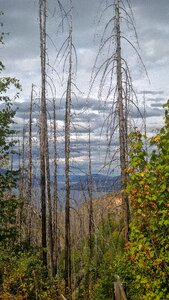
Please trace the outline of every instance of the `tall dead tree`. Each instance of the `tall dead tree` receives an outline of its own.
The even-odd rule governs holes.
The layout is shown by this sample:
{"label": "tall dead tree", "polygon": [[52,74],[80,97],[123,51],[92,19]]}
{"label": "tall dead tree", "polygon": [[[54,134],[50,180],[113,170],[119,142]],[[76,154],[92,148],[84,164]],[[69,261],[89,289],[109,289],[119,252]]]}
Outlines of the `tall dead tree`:
{"label": "tall dead tree", "polygon": [[22,195],[22,174],[21,170],[22,172],[21,167],[21,150],[20,139],[18,139],[18,167],[19,171],[18,186],[18,191],[19,199],[21,199]]}
{"label": "tall dead tree", "polygon": [[[65,264],[64,276],[65,280],[65,293],[67,299],[71,299],[72,290],[71,281],[72,274],[71,273],[71,248],[70,209],[70,149],[71,127],[71,122],[72,94],[75,95],[74,91],[72,90],[72,86],[77,88],[73,80],[73,76],[76,72],[76,69],[74,72],[73,59],[74,55],[77,63],[76,51],[73,43],[72,34],[73,29],[72,14],[72,0],[69,0],[70,6],[67,11],[65,9],[60,1],[58,1],[59,7],[61,14],[62,19],[59,27],[59,29],[61,25],[63,31],[63,25],[67,25],[65,26],[68,27],[68,37],[64,41],[56,57],[54,65],[52,66],[52,70],[57,72],[54,67],[55,64],[58,60],[58,65],[63,61],[63,68],[62,66],[63,76],[64,80],[66,73],[66,89],[65,96],[66,94],[65,105],[65,116],[64,120],[65,126],[64,130],[65,142],[65,188],[65,258],[64,256]],[[56,170],[54,172],[56,176],[57,165],[57,161],[55,161]],[[55,135],[54,137],[55,141],[56,139]],[[54,151],[57,151],[56,147]]]}
{"label": "tall dead tree", "polygon": [[61,49],[65,46],[65,50],[62,58],[64,61],[63,71],[65,71],[65,66],[67,65],[68,76],[67,81],[66,91],[65,114],[65,182],[66,186],[65,205],[65,293],[67,298],[71,300],[72,289],[71,276],[72,278],[71,269],[71,243],[70,220],[70,149],[71,127],[71,118],[72,96],[73,92],[72,89],[73,81],[73,51],[76,58],[76,51],[73,42],[72,35],[73,31],[72,8],[72,0],[70,0],[70,7],[69,11],[65,15],[67,22],[69,30],[69,34]]}
{"label": "tall dead tree", "polygon": [[29,129],[28,146],[28,190],[29,204],[31,204],[32,194],[32,188],[31,190],[32,184],[32,118],[33,102],[33,85],[32,83],[31,93],[30,106],[29,123]]}
{"label": "tall dead tree", "polygon": [[72,23],[71,25],[69,35],[69,62],[68,79],[67,84],[66,99],[65,120],[65,168],[66,188],[66,192],[65,213],[65,289],[66,295],[72,294],[71,293],[71,249],[70,228],[70,136],[71,114],[71,97],[72,75]]}
{"label": "tall dead tree", "polygon": [[39,0],[39,9],[40,31],[40,45],[41,67],[41,97],[40,120],[40,179],[41,199],[41,203],[42,225],[42,239],[43,259],[43,263],[46,268],[47,268],[47,237],[46,214],[46,166],[45,161],[46,161],[45,157],[46,147],[46,125],[47,121],[46,108],[46,1],[44,0]]}
{"label": "tall dead tree", "polygon": [[33,102],[33,83],[32,85],[31,92],[30,107],[29,124],[29,129],[28,146],[28,183],[27,187],[28,203],[29,210],[28,215],[28,241],[30,244],[31,240],[31,215],[32,197],[32,120]]}
{"label": "tall dead tree", "polygon": [[89,162],[88,167],[89,165],[88,172],[88,176],[89,194],[89,209],[88,207],[89,215],[89,236],[88,245],[89,249],[88,260],[88,294],[87,296],[89,300],[92,288],[91,271],[91,262],[93,257],[94,247],[94,240],[93,242],[94,236],[94,226],[93,207],[93,187],[92,168],[91,147],[91,131],[90,120],[88,120],[89,130],[88,150],[88,156]]}
{"label": "tall dead tree", "polygon": [[48,205],[48,223],[49,245],[50,252],[49,254],[51,275],[54,276],[53,250],[52,221],[52,207],[51,203],[50,182],[50,172],[49,161],[48,138],[47,116],[46,99],[46,0],[39,0],[39,6],[40,28],[40,42],[41,64],[41,104],[40,127],[40,144],[41,176],[41,196],[42,218],[42,236],[43,258],[43,262],[46,267],[47,265],[47,238],[46,233],[47,235],[46,218],[46,201]]}
{"label": "tall dead tree", "polygon": [[120,17],[119,5],[120,1],[116,0],[115,3],[115,27],[116,49],[116,63],[117,85],[117,104],[118,118],[119,134],[120,156],[121,177],[122,189],[122,198],[124,213],[125,235],[125,241],[129,240],[128,239],[129,227],[130,214],[129,205],[129,200],[127,195],[125,191],[126,190],[127,182],[127,175],[126,171],[127,165],[127,158],[128,154],[126,150],[127,150],[127,120],[126,105],[125,101],[127,95],[124,96],[123,89],[124,91],[123,83],[122,70],[123,72],[122,66],[121,43]]}
{"label": "tall dead tree", "polygon": [[19,241],[21,244],[22,238],[21,230],[22,224],[22,212],[23,204],[22,206],[23,201],[22,196],[22,177],[21,160],[21,150],[20,139],[18,139],[18,167],[19,171],[18,186],[18,195],[20,200],[19,213],[18,221],[19,225]]}
{"label": "tall dead tree", "polygon": [[46,0],[39,0],[39,7],[40,29],[40,42],[41,64],[41,104],[40,127],[40,156],[41,166],[40,164],[41,172],[41,196],[42,218],[42,236],[43,258],[43,262],[46,267],[47,265],[47,236],[46,215],[47,217],[46,210],[46,201],[48,205],[48,225],[49,247],[50,251],[49,253],[50,267],[51,275],[54,276],[54,271],[53,248],[53,239],[52,216],[51,194],[50,189],[50,171],[49,160],[48,137],[47,115],[46,98]]}
{"label": "tall dead tree", "polygon": [[25,190],[24,186],[25,182],[25,161],[26,157],[25,156],[25,138],[26,130],[25,125],[24,125],[22,133],[22,169],[21,174],[22,172],[21,185],[21,196],[23,201],[25,194]]}
{"label": "tall dead tree", "polygon": [[54,241],[54,254],[55,258],[54,263],[55,274],[59,273],[58,272],[58,199],[57,180],[57,175],[58,165],[57,160],[58,156],[57,149],[57,137],[56,118],[56,110],[55,99],[53,99],[53,118],[54,126],[53,130],[54,150],[54,179],[53,184],[54,184],[53,203],[54,212],[53,215],[53,221],[54,227],[53,231]]}
{"label": "tall dead tree", "polygon": [[[109,137],[109,141],[108,146],[110,147],[113,142],[114,135],[118,132],[119,140],[119,156],[121,177],[122,189],[122,199],[124,211],[124,215],[125,241],[128,241],[130,215],[129,202],[128,198],[125,192],[127,181],[126,166],[127,168],[128,154],[127,138],[128,130],[128,118],[129,110],[132,105],[137,106],[135,102],[137,98],[133,88],[131,75],[128,64],[124,56],[123,46],[122,41],[131,47],[139,58],[145,70],[145,67],[138,51],[131,40],[127,36],[127,32],[123,33],[124,29],[124,21],[127,25],[127,31],[132,30],[136,39],[136,43],[138,44],[138,42],[134,19],[130,3],[130,0],[123,1],[119,0],[106,0],[106,7],[102,10],[101,17],[109,15],[108,10],[110,13],[110,18],[106,23],[104,28],[98,53],[96,57],[91,80],[91,89],[97,77],[101,74],[99,91],[98,95],[100,99],[105,99],[106,101],[111,98],[112,102],[112,108],[108,112],[106,133]],[[116,155],[116,151],[109,160],[113,161]],[[102,56],[103,54],[103,62],[99,62]],[[129,51],[126,46],[125,44],[125,50]],[[123,28],[121,25],[123,21]],[[108,153],[111,153],[110,149]]]}
{"label": "tall dead tree", "polygon": [[48,137],[47,120],[46,123],[46,141],[45,139],[46,147],[45,155],[46,173],[46,181],[47,195],[48,213],[47,219],[48,221],[48,232],[49,248],[50,270],[51,275],[53,276],[55,275],[54,266],[54,252],[53,233],[53,221],[52,206],[51,195],[50,176],[50,171],[49,156],[48,141]]}

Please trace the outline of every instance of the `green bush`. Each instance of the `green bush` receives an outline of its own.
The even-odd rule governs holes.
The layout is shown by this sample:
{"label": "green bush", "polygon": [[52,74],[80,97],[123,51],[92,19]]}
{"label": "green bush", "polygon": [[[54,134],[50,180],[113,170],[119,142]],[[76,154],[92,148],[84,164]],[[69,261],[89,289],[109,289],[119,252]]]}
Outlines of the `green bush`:
{"label": "green bush", "polygon": [[10,253],[1,249],[0,255],[1,277],[1,287],[0,298],[4,300],[7,296],[14,297],[19,300],[20,298],[33,300],[34,299],[53,299],[56,292],[55,289],[55,280],[47,277],[47,273],[42,264],[39,254],[34,251],[24,252],[18,252],[14,251]]}
{"label": "green bush", "polygon": [[[150,139],[144,137],[138,130],[130,135],[130,148],[130,165],[128,169],[129,177],[129,181],[127,189],[131,203],[132,215],[130,227],[130,241],[128,247],[128,258],[131,264],[131,272],[134,279],[134,288],[137,295],[137,299],[152,300],[160,300],[169,299],[169,236],[168,232],[169,224],[169,164],[169,101],[166,106],[165,119],[165,124],[158,134]],[[145,149],[144,142],[145,138],[149,144],[149,152]]]}

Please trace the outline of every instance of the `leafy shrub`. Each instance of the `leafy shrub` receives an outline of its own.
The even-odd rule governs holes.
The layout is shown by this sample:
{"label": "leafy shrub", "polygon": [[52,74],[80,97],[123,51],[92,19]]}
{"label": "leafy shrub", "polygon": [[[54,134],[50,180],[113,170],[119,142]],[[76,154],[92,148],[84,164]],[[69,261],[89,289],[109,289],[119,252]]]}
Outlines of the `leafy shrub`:
{"label": "leafy shrub", "polygon": [[1,277],[1,286],[0,299],[46,299],[53,299],[55,292],[55,279],[51,279],[47,277],[46,271],[43,266],[38,252],[32,251],[22,253],[22,252],[17,253],[15,250],[13,253],[6,252],[1,250],[0,255]]}
{"label": "leafy shrub", "polygon": [[[137,299],[151,300],[169,299],[169,230],[168,232],[169,224],[169,144],[169,101],[166,106],[165,119],[165,124],[158,134],[150,139],[144,137],[140,132],[136,131],[130,135],[131,144],[130,157],[130,167],[128,168],[129,180],[127,191],[131,202],[132,216],[130,228],[130,241],[128,247],[128,258],[131,263],[131,270],[135,283],[135,290],[137,295]],[[145,149],[144,142],[145,138],[149,144],[149,152]]]}

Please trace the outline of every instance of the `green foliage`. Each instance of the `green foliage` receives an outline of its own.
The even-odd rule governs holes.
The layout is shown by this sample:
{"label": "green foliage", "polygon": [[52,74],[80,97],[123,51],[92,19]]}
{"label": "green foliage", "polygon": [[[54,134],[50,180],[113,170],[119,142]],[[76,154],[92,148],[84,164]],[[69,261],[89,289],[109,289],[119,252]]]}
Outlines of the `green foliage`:
{"label": "green foliage", "polygon": [[9,247],[9,244],[13,244],[15,241],[17,233],[16,220],[16,210],[18,206],[18,202],[15,196],[16,195],[4,194],[0,201],[0,247],[1,245]]}
{"label": "green foliage", "polygon": [[[132,299],[158,300],[163,299],[169,299],[169,217],[169,185],[168,187],[169,178],[169,101],[166,106],[165,119],[165,124],[158,134],[150,139],[142,136],[140,132],[136,131],[130,135],[130,167],[128,168],[129,180],[127,191],[130,197],[132,213],[132,219],[130,227],[130,241],[128,247],[128,257],[131,263],[131,268],[135,283],[135,290],[137,297]],[[144,147],[144,138],[146,138],[150,150],[149,154]]]}
{"label": "green foliage", "polygon": [[[117,274],[121,279],[124,286],[128,285],[132,286],[133,279],[130,270],[130,264],[127,259],[124,250],[124,241],[122,236],[120,235],[118,226],[112,230],[111,234],[107,240],[107,246],[105,250],[102,254],[99,264],[98,270],[97,279],[93,287],[93,291],[92,293],[91,300],[106,300],[113,299],[114,289],[114,284]],[[128,291],[128,299],[132,299],[132,289]],[[105,239],[107,237],[104,235]]]}
{"label": "green foliage", "polygon": [[[14,122],[13,120],[15,113],[12,108],[12,101],[9,96],[9,92],[12,86],[13,89],[14,87],[14,95],[11,96],[13,100],[17,98],[19,95],[19,91],[21,87],[18,80],[14,78],[8,77],[0,76],[0,101],[1,105],[0,118],[0,168],[1,168],[7,165],[8,156],[11,149],[15,142],[11,141],[10,137],[15,133],[15,131],[11,129],[11,124],[15,123]],[[1,31],[0,38],[0,43],[3,44],[4,37],[5,33]],[[0,62],[0,75],[4,70],[5,68],[2,62]],[[0,184],[1,188],[2,188],[3,184]],[[0,25],[3,26],[3,24]]]}
{"label": "green foliage", "polygon": [[[15,187],[17,175],[17,172],[9,170],[9,156],[13,151],[13,147],[15,143],[11,138],[16,132],[10,127],[14,122],[13,120],[15,113],[12,108],[12,102],[9,96],[9,93],[11,86],[14,87],[15,91],[14,98],[18,97],[18,92],[20,88],[20,84],[15,78],[5,77],[0,77],[0,101],[1,105],[0,118],[0,243],[6,241],[9,243],[10,238],[14,238],[16,234],[16,225],[15,227],[16,219],[16,210],[18,203],[16,197],[13,195],[11,195],[11,189]],[[4,35],[3,31],[0,35],[0,43],[3,45]],[[4,70],[4,66],[2,62],[0,62],[0,74]]]}
{"label": "green foliage", "polygon": [[[15,133],[15,131],[11,129],[11,124],[15,123],[14,122],[13,120],[15,113],[12,109],[12,103],[10,99],[6,94],[7,92],[10,88],[11,84],[15,86],[18,90],[19,84],[17,80],[13,78],[7,78],[1,77],[0,80],[0,98],[1,106],[3,107],[0,112],[0,168],[6,168],[8,165],[8,158],[11,151],[13,151],[12,147],[14,146],[15,142],[16,141],[11,140],[11,138]],[[8,184],[9,180],[9,173],[8,173],[4,175],[0,173],[0,181],[1,191],[2,193],[5,188],[6,190],[6,181]],[[18,96],[18,92],[15,96],[16,97]]]}
{"label": "green foliage", "polygon": [[[93,257],[89,262],[87,246],[83,251],[85,250],[84,261],[84,268],[83,270],[84,278],[80,285],[80,289],[78,299],[88,299],[87,295],[88,285],[88,264],[90,265],[91,279],[91,291],[90,300],[106,300],[113,299],[113,283],[115,280],[115,274],[125,277],[126,269],[126,262],[124,259],[124,255],[123,251],[124,243],[123,238],[121,234],[122,227],[122,223],[119,217],[118,218],[113,214],[115,213],[111,213],[102,220],[97,229],[95,233],[93,238],[94,242],[94,246]],[[123,264],[124,268],[122,266],[122,260]]]}
{"label": "green foliage", "polygon": [[55,287],[56,283],[54,279],[50,279],[46,277],[46,272],[41,261],[38,249],[36,249],[36,252],[30,249],[29,251],[17,251],[17,249],[13,249],[12,253],[8,251],[0,251],[1,280],[0,285],[0,299],[28,299],[32,300],[37,299],[54,299],[54,295],[56,295]]}

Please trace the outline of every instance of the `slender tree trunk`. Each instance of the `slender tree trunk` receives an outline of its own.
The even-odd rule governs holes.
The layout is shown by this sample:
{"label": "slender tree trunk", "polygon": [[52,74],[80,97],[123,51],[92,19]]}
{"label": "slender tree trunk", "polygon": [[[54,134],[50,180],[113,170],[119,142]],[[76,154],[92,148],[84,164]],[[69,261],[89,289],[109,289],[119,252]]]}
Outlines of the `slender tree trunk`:
{"label": "slender tree trunk", "polygon": [[121,46],[121,39],[120,22],[119,1],[120,0],[115,0],[115,17],[116,39],[116,50],[117,74],[117,78],[118,104],[119,130],[120,155],[121,178],[122,186],[122,198],[124,210],[125,235],[125,239],[126,243],[128,241],[129,227],[130,212],[129,211],[129,200],[125,192],[125,191],[127,180],[126,168],[127,166],[126,140],[127,134],[126,130],[125,113],[125,106],[123,96],[122,72]]}
{"label": "slender tree trunk", "polygon": [[54,191],[53,200],[54,212],[53,217],[54,231],[53,229],[54,235],[54,246],[55,262],[54,261],[55,276],[58,272],[58,217],[57,213],[58,209],[58,198],[57,179],[57,171],[58,167],[57,162],[57,137],[56,118],[56,112],[55,99],[53,99],[53,112],[54,130],[53,136],[54,140]]}
{"label": "slender tree trunk", "polygon": [[32,183],[32,115],[33,99],[33,85],[32,83],[31,96],[30,108],[29,125],[29,133],[28,156],[28,193],[29,203],[31,206],[32,194],[32,189],[31,191]]}
{"label": "slender tree trunk", "polygon": [[89,164],[89,240],[88,244],[89,248],[88,267],[88,299],[89,299],[91,292],[92,288],[91,275],[91,262],[93,255],[93,240],[94,228],[93,209],[93,185],[92,174],[92,170],[91,151],[91,132],[90,123],[89,125],[89,142],[88,146]]}
{"label": "slender tree trunk", "polygon": [[70,178],[69,180],[70,168],[69,162],[70,160],[70,111],[71,103],[70,105],[71,97],[71,76],[69,76],[67,87],[66,106],[65,127],[65,166],[66,186],[66,194],[65,215],[65,289],[66,295],[70,293],[71,289],[71,250],[70,231]]}
{"label": "slender tree trunk", "polygon": [[31,225],[32,227],[31,217],[32,199],[32,117],[33,99],[33,85],[32,83],[31,95],[30,108],[29,125],[29,134],[28,151],[28,204],[29,208],[28,219],[28,239],[29,245],[31,242]]}
{"label": "slender tree trunk", "polygon": [[67,297],[71,298],[71,248],[70,227],[70,182],[69,178],[70,174],[70,133],[71,111],[71,95],[72,73],[72,24],[71,26],[69,36],[69,72],[67,85],[66,102],[65,123],[65,166],[66,188],[66,193],[65,214],[65,293]]}
{"label": "slender tree trunk", "polygon": [[[13,160],[14,162],[13,155],[13,145],[11,148],[10,162],[10,164],[11,178],[12,176],[11,180],[13,178],[12,174],[13,170]],[[13,135],[12,137],[12,142],[13,140]]]}
{"label": "slender tree trunk", "polygon": [[21,169],[21,149],[20,140],[18,140],[18,162],[19,176],[18,185],[18,189],[19,199],[21,199],[21,176],[22,178]]}
{"label": "slender tree trunk", "polygon": [[21,225],[22,217],[22,207],[23,209],[22,201],[23,203],[22,194],[22,178],[21,161],[21,149],[20,140],[18,140],[18,160],[19,158],[18,165],[19,172],[18,187],[18,192],[20,204],[19,209],[19,242],[21,243],[22,236],[21,231],[21,227],[22,223]]}
{"label": "slender tree trunk", "polygon": [[40,179],[41,195],[41,202],[42,224],[42,239],[43,259],[43,263],[46,268],[47,268],[47,248],[46,227],[46,187],[45,156],[46,146],[45,142],[46,128],[45,124],[46,122],[46,1],[44,0],[39,0],[39,6],[40,28],[40,42],[41,64],[41,104],[40,125],[40,175],[41,181]]}
{"label": "slender tree trunk", "polygon": [[48,213],[48,232],[49,238],[50,260],[50,266],[51,276],[54,276],[54,268],[53,245],[53,223],[52,218],[53,220],[52,211],[51,195],[50,186],[50,173],[49,156],[48,141],[48,137],[47,133],[48,131],[47,127],[47,123],[46,121],[45,128],[45,133],[46,131],[45,140],[46,147],[45,151],[45,155],[46,173],[46,177],[47,195]]}
{"label": "slender tree trunk", "polygon": [[22,134],[22,169],[21,174],[22,172],[21,185],[21,193],[22,201],[25,195],[24,185],[25,181],[25,131],[26,131],[24,126]]}
{"label": "slender tree trunk", "polygon": [[23,128],[22,134],[22,138],[21,155],[21,160],[19,162],[21,170],[20,171],[20,192],[19,190],[21,202],[20,209],[20,223],[21,241],[24,237],[25,240],[25,231],[24,233],[23,228],[25,229],[24,225],[22,224],[27,225],[25,221],[24,220],[24,208],[25,198],[24,200],[25,194],[25,125]]}
{"label": "slender tree trunk", "polygon": [[[41,61],[41,133],[40,137],[41,141],[40,145],[41,147],[41,193],[42,215],[42,244],[43,250],[47,245],[46,240],[46,199],[47,197],[48,211],[48,225],[49,243],[50,253],[49,258],[50,256],[50,267],[51,275],[54,276],[54,272],[53,249],[53,239],[52,216],[51,194],[50,189],[50,170],[49,161],[48,138],[47,116],[46,101],[46,0],[40,0],[40,39]],[[43,251],[43,257],[44,265],[47,265],[47,256],[44,249]],[[44,187],[46,183],[46,188]]]}

